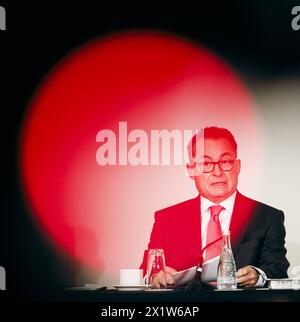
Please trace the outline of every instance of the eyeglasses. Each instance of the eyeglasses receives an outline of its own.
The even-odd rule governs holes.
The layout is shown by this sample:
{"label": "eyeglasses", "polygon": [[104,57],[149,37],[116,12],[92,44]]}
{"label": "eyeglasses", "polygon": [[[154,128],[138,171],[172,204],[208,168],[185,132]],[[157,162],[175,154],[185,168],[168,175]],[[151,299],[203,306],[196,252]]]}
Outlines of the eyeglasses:
{"label": "eyeglasses", "polygon": [[235,160],[220,160],[216,162],[210,161],[199,162],[196,164],[199,164],[202,172],[205,173],[209,173],[213,171],[214,171],[215,165],[218,164],[219,168],[223,171],[229,171],[233,169],[234,163]]}

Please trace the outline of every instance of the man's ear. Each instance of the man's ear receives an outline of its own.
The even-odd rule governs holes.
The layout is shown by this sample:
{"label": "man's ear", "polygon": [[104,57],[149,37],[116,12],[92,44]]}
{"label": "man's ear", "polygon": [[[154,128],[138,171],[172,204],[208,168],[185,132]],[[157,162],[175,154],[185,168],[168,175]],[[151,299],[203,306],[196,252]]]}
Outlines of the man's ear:
{"label": "man's ear", "polygon": [[237,164],[237,170],[238,174],[240,174],[241,166],[241,160],[239,159],[236,160]]}
{"label": "man's ear", "polygon": [[186,166],[189,177],[193,180],[195,180],[195,178],[197,175],[198,177],[200,173],[199,173],[200,171],[195,162],[189,162],[191,163],[187,163]]}

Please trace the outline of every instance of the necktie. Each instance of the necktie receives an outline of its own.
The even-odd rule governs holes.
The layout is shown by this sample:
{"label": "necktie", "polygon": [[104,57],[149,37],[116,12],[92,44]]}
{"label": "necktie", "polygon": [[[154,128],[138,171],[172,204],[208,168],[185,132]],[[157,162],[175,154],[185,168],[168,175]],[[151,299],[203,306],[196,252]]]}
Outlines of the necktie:
{"label": "necktie", "polygon": [[222,206],[218,205],[214,206],[210,207],[211,216],[208,225],[207,232],[206,245],[207,249],[206,250],[205,261],[207,261],[211,259],[220,255],[222,247],[222,232],[219,217],[220,212],[224,209]]}

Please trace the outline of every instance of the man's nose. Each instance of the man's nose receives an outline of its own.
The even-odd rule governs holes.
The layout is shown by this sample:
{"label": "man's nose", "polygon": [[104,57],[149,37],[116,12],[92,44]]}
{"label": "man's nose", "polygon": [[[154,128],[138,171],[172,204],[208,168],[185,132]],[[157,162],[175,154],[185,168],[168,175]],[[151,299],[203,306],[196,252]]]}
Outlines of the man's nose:
{"label": "man's nose", "polygon": [[216,163],[214,169],[212,173],[213,175],[218,176],[222,174],[223,172],[223,171],[220,167],[218,163]]}

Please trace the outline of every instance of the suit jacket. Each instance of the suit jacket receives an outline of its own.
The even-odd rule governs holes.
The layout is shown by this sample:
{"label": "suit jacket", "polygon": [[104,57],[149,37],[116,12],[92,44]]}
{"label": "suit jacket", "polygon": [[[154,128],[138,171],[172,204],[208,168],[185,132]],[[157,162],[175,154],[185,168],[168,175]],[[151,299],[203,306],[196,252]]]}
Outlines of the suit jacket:
{"label": "suit jacket", "polygon": [[[237,269],[241,268],[248,265],[252,265],[263,270],[269,278],[283,278],[287,277],[287,271],[289,264],[286,258],[284,218],[284,213],[281,211],[269,206],[246,197],[237,192],[230,224],[231,240],[232,247]],[[199,264],[202,260],[200,202],[200,196],[158,211],[155,214],[155,222],[152,231],[148,248],[163,248],[165,253],[166,265],[174,268],[177,270],[183,270]],[[146,249],[141,267],[143,269],[146,274],[147,256],[148,252]]]}

